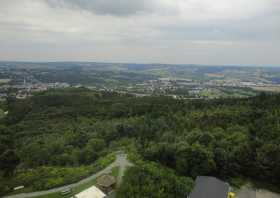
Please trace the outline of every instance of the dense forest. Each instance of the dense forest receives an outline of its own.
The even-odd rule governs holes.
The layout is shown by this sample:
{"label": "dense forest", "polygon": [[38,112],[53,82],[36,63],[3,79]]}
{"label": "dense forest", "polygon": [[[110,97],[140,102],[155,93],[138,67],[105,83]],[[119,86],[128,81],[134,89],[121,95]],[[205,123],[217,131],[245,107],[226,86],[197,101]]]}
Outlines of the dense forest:
{"label": "dense forest", "polygon": [[254,180],[277,186],[280,182],[280,95],[264,94],[255,97],[242,99],[188,100],[177,100],[167,97],[145,97],[141,98],[113,93],[91,91],[83,88],[75,89],[52,90],[40,93],[30,98],[24,100],[8,99],[6,103],[1,104],[2,109],[9,112],[1,121],[0,132],[0,194],[5,194],[17,185],[24,185],[34,190],[41,190],[71,182],[84,176],[95,170],[98,160],[115,150],[122,149],[126,150],[136,165],[127,171],[123,183],[117,192],[117,197],[183,197],[191,190],[195,177],[199,175],[212,175],[227,180],[236,177],[248,178]]}

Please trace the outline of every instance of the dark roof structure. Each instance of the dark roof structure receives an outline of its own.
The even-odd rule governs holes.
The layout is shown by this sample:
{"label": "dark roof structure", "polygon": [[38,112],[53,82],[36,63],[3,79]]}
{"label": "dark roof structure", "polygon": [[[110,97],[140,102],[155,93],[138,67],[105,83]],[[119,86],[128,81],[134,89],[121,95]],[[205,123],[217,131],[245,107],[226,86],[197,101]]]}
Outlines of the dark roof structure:
{"label": "dark roof structure", "polygon": [[200,176],[198,177],[197,177],[195,182],[195,186],[193,190],[190,195],[190,198],[227,198],[227,197],[229,190],[229,185],[226,183],[214,177]]}
{"label": "dark roof structure", "polygon": [[106,174],[104,175],[103,175],[97,179],[97,185],[101,187],[109,187],[115,184],[116,182],[115,178],[112,176]]}

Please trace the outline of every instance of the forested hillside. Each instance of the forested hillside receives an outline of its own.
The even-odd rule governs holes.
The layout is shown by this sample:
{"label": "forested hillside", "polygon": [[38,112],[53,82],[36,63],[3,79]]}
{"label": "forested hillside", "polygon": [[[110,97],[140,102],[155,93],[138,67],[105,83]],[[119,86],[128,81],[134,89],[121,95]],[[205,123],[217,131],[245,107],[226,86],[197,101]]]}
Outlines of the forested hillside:
{"label": "forested hillside", "polygon": [[70,183],[89,174],[97,168],[98,160],[110,153],[121,148],[126,149],[132,159],[136,159],[136,166],[130,169],[124,177],[124,182],[118,192],[118,197],[132,197],[136,194],[140,197],[182,197],[191,190],[193,179],[198,175],[213,175],[227,180],[233,177],[243,177],[276,185],[280,183],[280,95],[261,95],[253,98],[241,99],[195,100],[177,100],[166,97],[150,97],[138,98],[126,95],[104,92],[96,92],[81,88],[75,89],[53,90],[41,93],[24,100],[17,100],[10,98],[2,107],[10,113],[1,120],[0,133],[0,163],[1,169],[0,190],[2,194],[10,191],[15,185],[24,185],[33,190],[46,189],[66,183]]}

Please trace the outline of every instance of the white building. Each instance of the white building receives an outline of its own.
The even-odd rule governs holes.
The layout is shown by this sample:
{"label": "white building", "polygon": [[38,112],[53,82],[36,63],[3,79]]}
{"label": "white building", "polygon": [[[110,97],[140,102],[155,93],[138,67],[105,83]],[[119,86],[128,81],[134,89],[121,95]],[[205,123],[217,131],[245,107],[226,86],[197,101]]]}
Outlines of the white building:
{"label": "white building", "polygon": [[105,198],[106,196],[101,190],[94,186],[91,187],[85,190],[74,196],[76,198]]}

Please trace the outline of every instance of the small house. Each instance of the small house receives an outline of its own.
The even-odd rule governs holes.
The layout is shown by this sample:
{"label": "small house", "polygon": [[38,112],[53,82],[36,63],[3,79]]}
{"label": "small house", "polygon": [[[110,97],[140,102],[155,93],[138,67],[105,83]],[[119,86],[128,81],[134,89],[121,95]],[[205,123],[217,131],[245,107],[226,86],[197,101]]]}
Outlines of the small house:
{"label": "small house", "polygon": [[103,175],[97,179],[97,187],[103,191],[104,193],[108,194],[114,190],[116,185],[116,180],[113,176],[105,174],[106,175]]}

